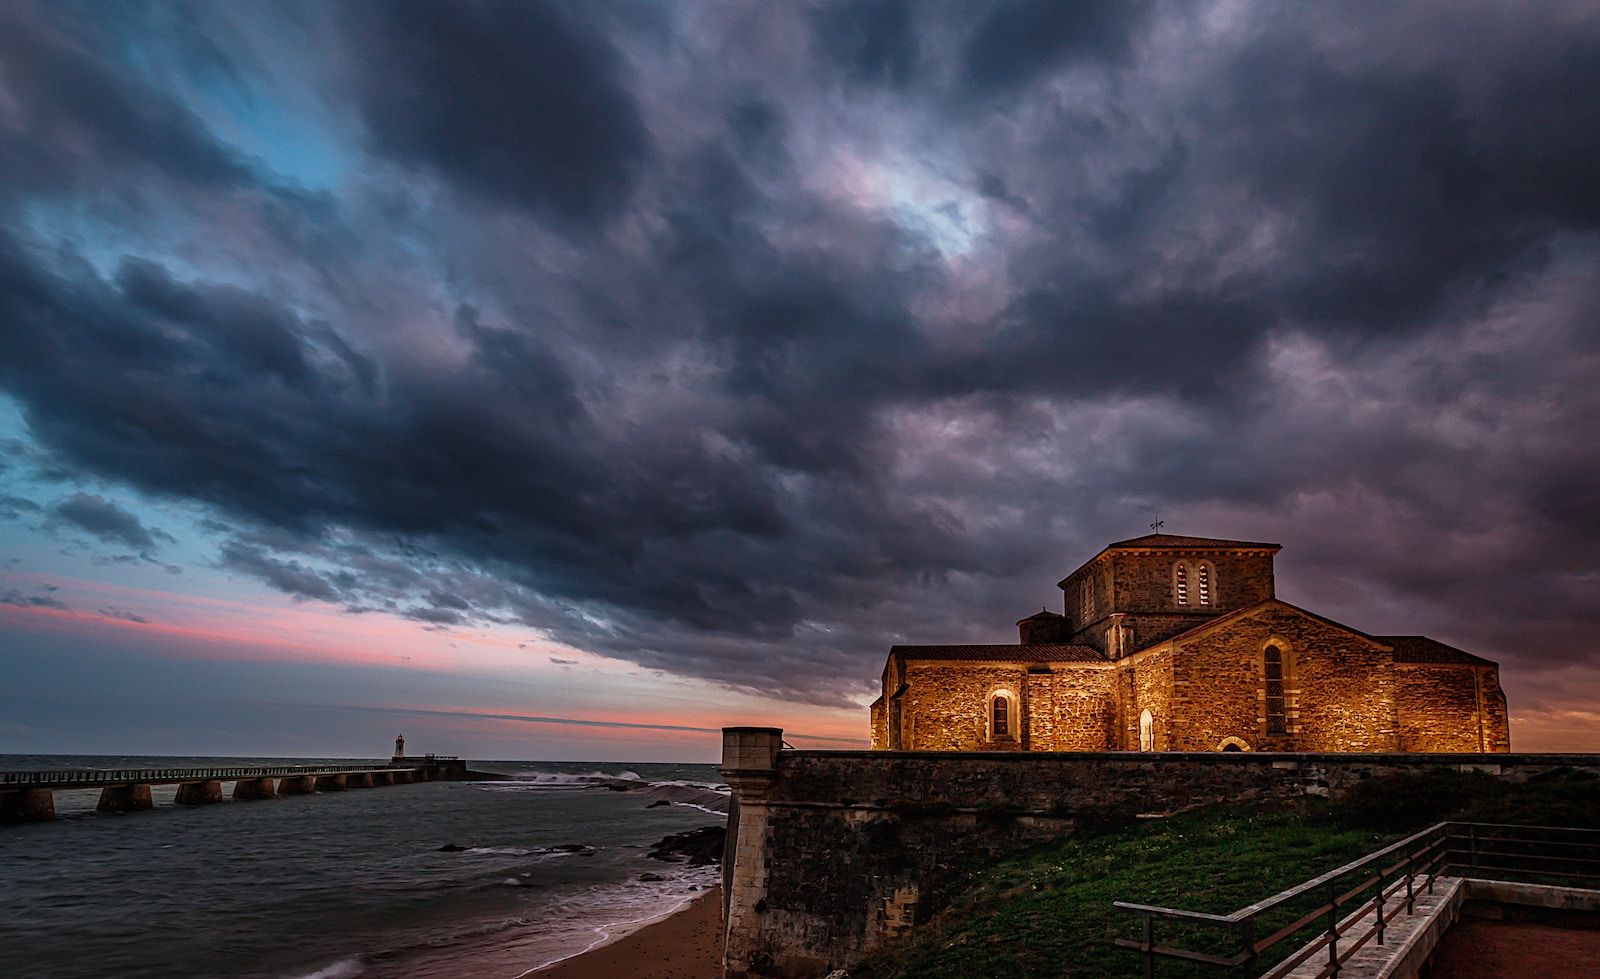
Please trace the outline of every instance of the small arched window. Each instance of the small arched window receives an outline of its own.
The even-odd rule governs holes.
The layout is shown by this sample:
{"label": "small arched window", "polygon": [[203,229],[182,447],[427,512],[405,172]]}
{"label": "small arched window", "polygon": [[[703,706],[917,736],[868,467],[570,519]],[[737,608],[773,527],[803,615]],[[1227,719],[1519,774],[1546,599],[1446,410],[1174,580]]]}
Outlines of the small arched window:
{"label": "small arched window", "polygon": [[1190,598],[1189,591],[1189,569],[1186,563],[1180,562],[1174,565],[1173,576],[1174,599],[1177,606],[1188,606]]}
{"label": "small arched window", "polygon": [[1265,701],[1266,727],[1269,734],[1287,734],[1285,690],[1285,669],[1283,652],[1275,645],[1267,645],[1263,655],[1263,671],[1265,686]]}
{"label": "small arched window", "polygon": [[1154,745],[1153,716],[1150,710],[1146,709],[1141,713],[1139,720],[1139,739],[1140,751],[1154,751]]}
{"label": "small arched window", "polygon": [[996,741],[1013,740],[1015,736],[1012,723],[1012,698],[1007,692],[997,692],[990,697],[990,739]]}
{"label": "small arched window", "polygon": [[1203,607],[1210,607],[1213,603],[1214,569],[1209,562],[1203,562],[1198,565],[1196,570],[1197,578],[1197,596],[1198,604]]}

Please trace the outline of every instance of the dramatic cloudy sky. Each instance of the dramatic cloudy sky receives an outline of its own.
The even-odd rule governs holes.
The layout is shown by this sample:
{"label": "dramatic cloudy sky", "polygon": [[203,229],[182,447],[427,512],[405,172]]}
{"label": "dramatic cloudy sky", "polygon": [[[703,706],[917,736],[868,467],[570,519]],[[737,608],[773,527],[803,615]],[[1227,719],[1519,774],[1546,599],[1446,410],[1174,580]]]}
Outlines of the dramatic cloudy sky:
{"label": "dramatic cloudy sky", "polygon": [[419,747],[498,757],[714,759],[720,724],[776,722],[813,745],[858,744],[881,658],[892,641],[1014,640],[1014,619],[1060,599],[1053,583],[1107,542],[1148,530],[1281,541],[1279,595],[1374,633],[1422,632],[1502,661],[1518,748],[1600,748],[1600,18],[1592,3],[930,3],[39,3],[10,0],[0,18],[0,751],[377,754],[400,729]]}

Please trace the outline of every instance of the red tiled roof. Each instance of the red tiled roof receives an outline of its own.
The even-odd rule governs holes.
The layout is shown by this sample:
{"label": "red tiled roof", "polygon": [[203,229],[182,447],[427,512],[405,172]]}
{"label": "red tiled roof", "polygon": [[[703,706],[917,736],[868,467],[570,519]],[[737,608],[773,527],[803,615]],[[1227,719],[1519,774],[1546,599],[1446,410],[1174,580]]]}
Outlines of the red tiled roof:
{"label": "red tiled roof", "polygon": [[1374,636],[1380,641],[1394,647],[1394,662],[1399,663],[1418,663],[1496,665],[1494,662],[1424,636]]}
{"label": "red tiled roof", "polygon": [[890,653],[909,660],[972,660],[998,662],[1105,662],[1105,657],[1094,647],[1078,644],[1012,644],[895,645],[891,647]]}
{"label": "red tiled roof", "polygon": [[1281,545],[1273,543],[1253,542],[1164,534],[1151,534],[1110,544],[1105,548],[1142,547],[1160,548],[1167,547],[1222,549],[1281,549]]}
{"label": "red tiled roof", "polygon": [[1062,614],[1044,609],[1039,612],[1018,620],[1018,624],[1031,621],[1061,619],[1066,618]]}

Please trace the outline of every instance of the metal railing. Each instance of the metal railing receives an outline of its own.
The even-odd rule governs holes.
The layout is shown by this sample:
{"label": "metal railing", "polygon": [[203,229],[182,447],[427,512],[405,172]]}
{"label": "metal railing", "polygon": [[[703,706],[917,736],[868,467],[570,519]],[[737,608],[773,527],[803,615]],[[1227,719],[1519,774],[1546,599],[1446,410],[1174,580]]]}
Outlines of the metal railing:
{"label": "metal railing", "polygon": [[[1317,977],[1335,976],[1348,959],[1371,940],[1382,946],[1393,913],[1388,906],[1403,893],[1403,913],[1414,914],[1417,892],[1432,893],[1437,877],[1457,875],[1483,879],[1600,884],[1600,830],[1482,823],[1442,822],[1350,863],[1227,915],[1116,901],[1114,907],[1138,917],[1139,939],[1116,938],[1115,945],[1139,952],[1145,979],[1154,978],[1158,960],[1176,960],[1253,977],[1272,951],[1289,942],[1305,942],[1304,947],[1261,972],[1262,979],[1279,979],[1320,954],[1324,963]],[[1179,930],[1196,948],[1161,943],[1156,931],[1160,923]]]}
{"label": "metal railing", "polygon": [[376,765],[323,765],[313,766],[178,767],[174,768],[50,770],[14,771],[0,772],[0,788],[67,787],[98,787],[110,785],[221,780],[393,771],[394,766]]}

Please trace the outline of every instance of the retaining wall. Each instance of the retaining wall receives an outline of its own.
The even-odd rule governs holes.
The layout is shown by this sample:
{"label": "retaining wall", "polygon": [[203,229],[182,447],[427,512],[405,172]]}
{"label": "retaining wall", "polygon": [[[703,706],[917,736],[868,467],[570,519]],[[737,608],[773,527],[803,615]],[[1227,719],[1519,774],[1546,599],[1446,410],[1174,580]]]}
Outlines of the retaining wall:
{"label": "retaining wall", "polygon": [[851,964],[930,919],[973,872],[1025,847],[1069,834],[1086,820],[1125,820],[1137,813],[1165,813],[1217,802],[1306,795],[1338,795],[1351,785],[1375,776],[1443,767],[1478,770],[1518,782],[1557,769],[1581,768],[1600,774],[1598,755],[1498,754],[1298,754],[1183,752],[1041,753],[830,751],[780,750],[781,730],[732,727],[725,730],[723,773],[734,791],[725,874],[725,976],[818,976]]}

